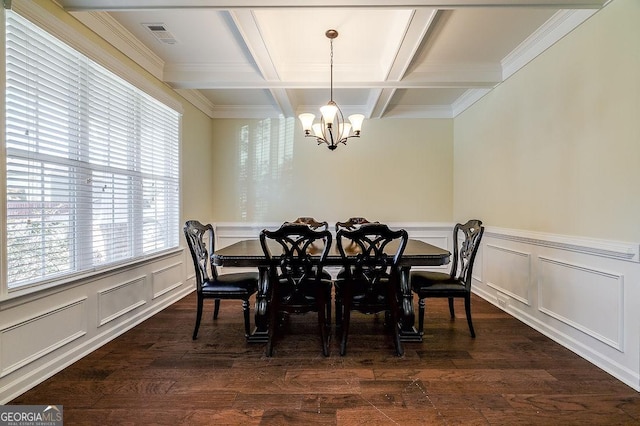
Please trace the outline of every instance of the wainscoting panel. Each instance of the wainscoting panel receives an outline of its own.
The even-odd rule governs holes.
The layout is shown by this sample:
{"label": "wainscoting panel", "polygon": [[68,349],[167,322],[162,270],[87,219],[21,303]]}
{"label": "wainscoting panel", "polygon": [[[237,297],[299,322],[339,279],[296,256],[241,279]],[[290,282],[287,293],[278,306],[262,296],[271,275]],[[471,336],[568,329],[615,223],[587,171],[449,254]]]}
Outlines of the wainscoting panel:
{"label": "wainscoting panel", "polygon": [[[538,290],[539,310],[621,351],[623,350],[624,306],[624,280],[622,275],[608,272],[545,257],[539,256]],[[571,299],[574,303],[565,303]]]}
{"label": "wainscoting panel", "polygon": [[[184,263],[185,251],[182,247],[170,252],[125,266],[103,271],[60,285],[20,297],[0,301],[0,404],[4,404],[91,352],[178,300],[193,292],[193,278],[187,281]],[[193,277],[192,266],[189,275]],[[192,331],[184,330],[187,335]]]}
{"label": "wainscoting panel", "polygon": [[104,290],[98,291],[98,326],[102,326],[107,323],[145,304],[146,303],[145,292],[145,277],[143,276],[134,280],[117,285]]}
{"label": "wainscoting panel", "polygon": [[152,272],[152,283],[153,299],[157,298],[181,286],[184,280],[184,268],[183,263],[175,263]]}
{"label": "wainscoting panel", "polygon": [[31,317],[9,326],[0,329],[0,364],[2,368],[0,375],[2,377],[62,347],[86,334],[85,313],[86,297]]}
{"label": "wainscoting panel", "polygon": [[[504,294],[526,305],[530,305],[531,261],[531,254],[491,244],[486,244],[483,251],[485,279],[487,285]],[[482,264],[476,263],[475,270]]]}
{"label": "wainscoting panel", "polygon": [[623,242],[487,227],[473,272],[474,280],[472,290],[478,295],[593,363],[640,392],[640,280],[640,244],[633,242]]}

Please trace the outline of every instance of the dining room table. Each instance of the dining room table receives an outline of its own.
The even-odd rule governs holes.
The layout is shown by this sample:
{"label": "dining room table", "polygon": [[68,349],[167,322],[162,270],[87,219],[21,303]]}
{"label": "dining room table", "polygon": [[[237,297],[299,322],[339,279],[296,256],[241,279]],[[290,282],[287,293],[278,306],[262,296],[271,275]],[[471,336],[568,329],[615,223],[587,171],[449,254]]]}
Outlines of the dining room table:
{"label": "dining room table", "polygon": [[[255,328],[247,338],[248,342],[266,342],[268,338],[268,311],[269,289],[268,273],[270,265],[261,246],[258,238],[242,240],[214,251],[212,259],[214,265],[224,267],[258,268],[259,274],[259,283],[255,306]],[[401,302],[400,337],[403,342],[422,342],[422,335],[415,329],[415,317],[412,292],[409,277],[411,268],[417,266],[437,266],[449,264],[451,253],[447,250],[417,239],[409,239],[399,263],[400,275],[398,297]],[[340,267],[346,266],[339,252],[336,244],[332,244],[324,265],[325,268]],[[309,251],[312,258],[319,257],[323,247],[312,247]],[[351,249],[347,248],[348,258],[356,259],[357,249],[354,245]],[[269,249],[275,254],[282,248],[270,241]],[[390,254],[395,253],[397,246],[392,243],[386,248]]]}

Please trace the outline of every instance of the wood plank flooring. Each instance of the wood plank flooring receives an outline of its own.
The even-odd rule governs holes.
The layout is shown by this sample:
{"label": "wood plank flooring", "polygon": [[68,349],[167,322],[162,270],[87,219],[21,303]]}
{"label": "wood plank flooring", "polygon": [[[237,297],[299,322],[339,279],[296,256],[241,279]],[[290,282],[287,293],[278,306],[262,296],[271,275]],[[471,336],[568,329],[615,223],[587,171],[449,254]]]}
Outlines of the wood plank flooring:
{"label": "wood plank flooring", "polygon": [[341,358],[335,338],[332,342],[330,358],[321,355],[315,313],[291,317],[277,342],[272,359],[264,357],[264,344],[247,344],[244,339],[240,301],[223,301],[218,321],[212,322],[212,301],[207,304],[197,341],[191,339],[195,313],[195,298],[192,294],[12,401],[11,404],[63,404],[65,424],[152,425],[278,425],[293,424],[354,425],[640,425],[640,394],[581,358],[479,298],[471,301],[477,339],[470,338],[462,304],[456,301],[456,320],[450,321],[446,300],[428,300],[423,343],[404,343],[405,357],[396,358],[390,336],[383,331],[382,318],[354,314],[347,355]]}

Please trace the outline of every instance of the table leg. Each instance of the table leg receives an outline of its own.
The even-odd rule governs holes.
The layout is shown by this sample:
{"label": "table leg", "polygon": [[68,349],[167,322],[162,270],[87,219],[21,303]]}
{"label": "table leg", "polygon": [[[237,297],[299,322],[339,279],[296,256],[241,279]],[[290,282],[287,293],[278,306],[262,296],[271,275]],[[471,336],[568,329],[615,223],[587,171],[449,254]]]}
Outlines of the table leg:
{"label": "table leg", "polygon": [[269,271],[267,267],[259,267],[259,280],[255,306],[255,330],[247,337],[247,341],[251,343],[265,343],[268,339],[268,308],[269,286]]}
{"label": "table leg", "polygon": [[400,271],[400,287],[401,315],[400,323],[401,321],[400,337],[401,341],[410,342],[422,342],[422,337],[418,331],[414,328],[415,316],[413,304],[413,296],[410,284],[410,266],[403,266]]}

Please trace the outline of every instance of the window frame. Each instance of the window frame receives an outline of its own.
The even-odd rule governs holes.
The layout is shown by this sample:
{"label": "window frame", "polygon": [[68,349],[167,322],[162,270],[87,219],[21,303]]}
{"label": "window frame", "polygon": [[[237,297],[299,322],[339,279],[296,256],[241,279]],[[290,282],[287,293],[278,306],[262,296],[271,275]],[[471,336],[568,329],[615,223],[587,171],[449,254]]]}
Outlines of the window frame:
{"label": "window frame", "polygon": [[[174,93],[168,94],[168,89],[137,71],[116,57],[124,58],[124,56],[109,54],[108,49],[113,48],[101,39],[88,37],[78,29],[70,26],[60,18],[60,13],[53,13],[35,2],[18,0],[13,2],[12,10],[53,36],[143,92],[178,113],[177,146],[178,155],[180,157],[183,107],[182,103],[177,100]],[[175,230],[177,237],[176,245],[156,252],[127,258],[121,261],[96,266],[92,268],[67,273],[62,276],[8,288],[7,275],[8,258],[7,247],[7,165],[5,132],[3,132],[0,147],[3,154],[0,163],[0,172],[5,178],[0,191],[0,221],[0,266],[3,272],[0,278],[0,300],[9,299],[45,289],[73,283],[137,266],[152,260],[160,259],[182,251],[179,228]],[[2,29],[1,57],[3,70],[6,63],[6,45],[5,10],[2,9],[1,21]],[[177,163],[177,219],[179,223],[182,208],[181,201],[181,181],[180,158]],[[5,128],[6,105],[3,101],[0,117]],[[3,91],[6,86],[6,69],[0,78]]]}

